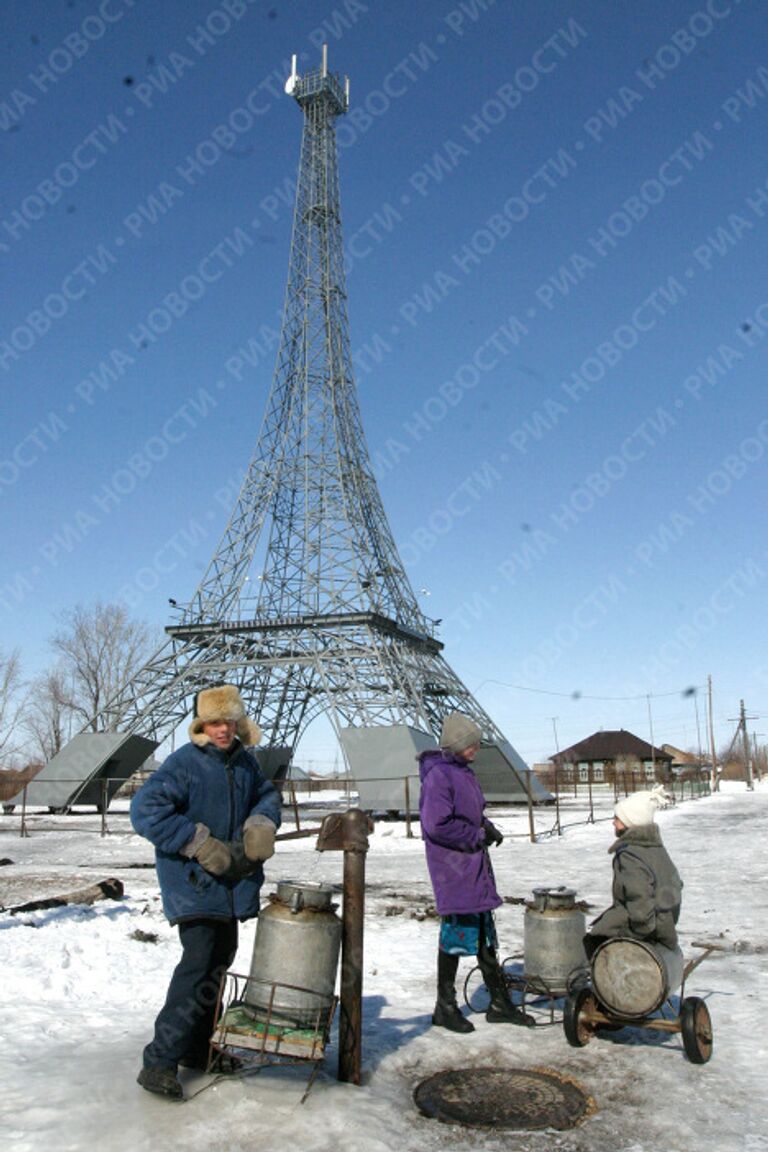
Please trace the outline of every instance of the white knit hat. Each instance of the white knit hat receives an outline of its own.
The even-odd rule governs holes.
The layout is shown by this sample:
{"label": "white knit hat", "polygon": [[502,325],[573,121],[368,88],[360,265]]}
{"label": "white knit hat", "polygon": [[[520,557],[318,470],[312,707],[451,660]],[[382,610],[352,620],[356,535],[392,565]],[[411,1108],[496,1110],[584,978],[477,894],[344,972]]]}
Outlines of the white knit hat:
{"label": "white knit hat", "polygon": [[481,742],[481,730],[471,718],[459,712],[453,712],[443,720],[440,742],[441,748],[454,753],[460,753],[466,749]]}
{"label": "white knit hat", "polygon": [[663,785],[659,784],[651,790],[639,791],[617,802],[614,811],[616,817],[628,828],[653,823],[657,809],[664,808],[671,802],[671,798],[665,791]]}

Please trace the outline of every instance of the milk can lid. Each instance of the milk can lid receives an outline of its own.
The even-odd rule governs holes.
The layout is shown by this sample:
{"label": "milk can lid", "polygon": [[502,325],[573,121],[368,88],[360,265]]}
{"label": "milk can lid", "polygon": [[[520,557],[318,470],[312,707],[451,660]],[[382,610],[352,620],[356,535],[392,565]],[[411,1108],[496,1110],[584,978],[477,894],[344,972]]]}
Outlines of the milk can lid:
{"label": "milk can lid", "polygon": [[562,885],[558,886],[537,887],[533,889],[535,907],[542,908],[548,907],[555,908],[571,907],[575,903],[576,890]]}
{"label": "milk can lid", "polygon": [[302,881],[284,879],[277,882],[277,899],[287,904],[297,903],[304,907],[324,908],[330,905],[333,892],[331,887],[320,882]]}

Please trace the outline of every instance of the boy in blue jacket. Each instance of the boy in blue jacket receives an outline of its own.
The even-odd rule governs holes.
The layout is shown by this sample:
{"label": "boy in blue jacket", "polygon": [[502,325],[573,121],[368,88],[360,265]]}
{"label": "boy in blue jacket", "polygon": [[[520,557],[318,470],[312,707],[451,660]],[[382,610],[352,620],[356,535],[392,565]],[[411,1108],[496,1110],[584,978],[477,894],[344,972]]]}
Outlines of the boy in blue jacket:
{"label": "boy in blue jacket", "polygon": [[[247,718],[243,703],[235,686],[223,685],[199,691],[190,730],[191,742],[170,755],[135,795],[130,808],[133,828],[153,844],[164,911],[170,923],[178,928],[183,953],[171,979],[164,1005],[156,1019],[153,1039],[145,1048],[138,1083],[148,1091],[176,1100],[184,1096],[177,1074],[178,1066],[206,1068],[220,980],[237,954],[238,922],[258,916],[264,861],[273,856],[275,834],[281,820],[281,795],[263,775],[250,746],[260,743],[261,729]],[[220,1054],[218,1071],[233,1071],[232,1063]]]}

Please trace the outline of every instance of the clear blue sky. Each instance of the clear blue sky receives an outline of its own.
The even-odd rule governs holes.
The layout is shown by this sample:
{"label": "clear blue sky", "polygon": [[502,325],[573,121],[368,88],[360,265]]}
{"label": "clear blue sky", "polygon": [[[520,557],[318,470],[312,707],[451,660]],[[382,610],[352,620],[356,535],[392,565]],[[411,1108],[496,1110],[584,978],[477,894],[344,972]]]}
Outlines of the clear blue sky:
{"label": "clear blue sky", "polygon": [[[336,3],[169,0],[7,0],[3,6],[0,135],[4,156],[0,236],[3,299],[0,362],[4,404],[0,480],[3,552],[0,604],[3,649],[19,646],[28,675],[41,670],[58,614],[78,602],[121,600],[159,630],[168,620],[168,598],[188,599],[214,551],[257,438],[271,377],[286,276],[302,116],[282,87],[294,52],[301,68],[316,66],[325,40],[331,69],[351,78],[351,109],[338,128],[352,343],[367,438],[390,521],[414,587],[439,626],[450,663],[530,763],[605,726],[692,747],[704,722],[704,686],[713,677],[717,744],[727,741],[742,697],[761,743],[768,730],[768,653],[765,642],[768,289],[768,123],[768,16],[749,0],[651,0],[642,4],[559,0]],[[324,737],[304,754],[328,763],[335,753]]]}

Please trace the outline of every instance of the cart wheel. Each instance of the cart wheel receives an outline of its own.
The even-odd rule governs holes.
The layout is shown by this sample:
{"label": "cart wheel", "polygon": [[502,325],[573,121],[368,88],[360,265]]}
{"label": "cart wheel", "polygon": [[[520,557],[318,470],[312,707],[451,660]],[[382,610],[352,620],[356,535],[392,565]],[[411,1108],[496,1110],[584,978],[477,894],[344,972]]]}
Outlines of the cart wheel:
{"label": "cart wheel", "polygon": [[698,997],[687,997],[682,1001],[680,1019],[682,1036],[685,1052],[689,1060],[695,1064],[703,1064],[709,1061],[713,1048],[713,1035],[710,1014],[706,1002]]}
{"label": "cart wheel", "polygon": [[583,1018],[585,1011],[590,1011],[596,1008],[597,1002],[592,989],[588,987],[583,987],[565,1001],[563,1017],[563,1025],[566,1038],[569,1044],[574,1047],[584,1047],[591,1039],[594,1034],[594,1027],[588,1023]]}
{"label": "cart wheel", "polygon": [[466,1006],[473,1012],[485,1013],[490,1003],[490,995],[485,985],[483,976],[479,966],[475,966],[468,973],[464,983],[463,993]]}

